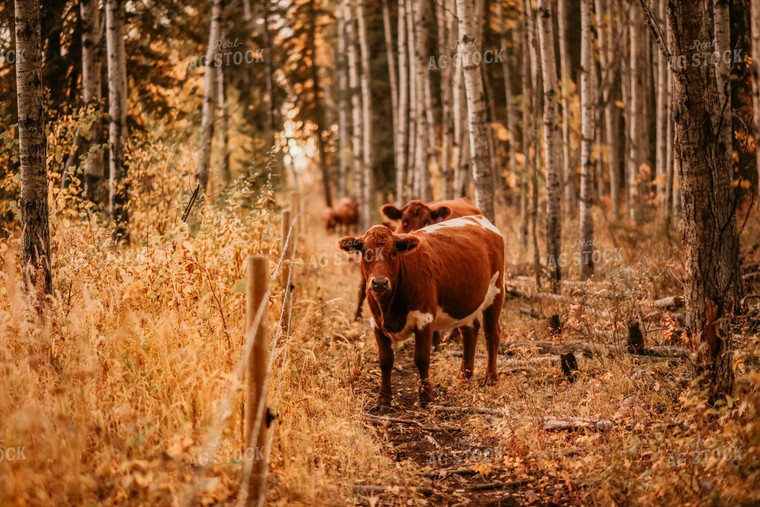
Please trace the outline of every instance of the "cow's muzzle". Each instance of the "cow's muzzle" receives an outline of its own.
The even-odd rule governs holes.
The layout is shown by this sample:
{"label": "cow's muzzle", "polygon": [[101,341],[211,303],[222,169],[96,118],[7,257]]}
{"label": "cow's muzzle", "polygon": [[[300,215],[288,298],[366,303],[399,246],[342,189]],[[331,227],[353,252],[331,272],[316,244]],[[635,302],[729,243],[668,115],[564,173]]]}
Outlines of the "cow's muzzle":
{"label": "cow's muzzle", "polygon": [[373,278],[370,282],[370,287],[372,291],[381,294],[385,293],[390,290],[390,282],[387,278],[381,279],[377,279]]}

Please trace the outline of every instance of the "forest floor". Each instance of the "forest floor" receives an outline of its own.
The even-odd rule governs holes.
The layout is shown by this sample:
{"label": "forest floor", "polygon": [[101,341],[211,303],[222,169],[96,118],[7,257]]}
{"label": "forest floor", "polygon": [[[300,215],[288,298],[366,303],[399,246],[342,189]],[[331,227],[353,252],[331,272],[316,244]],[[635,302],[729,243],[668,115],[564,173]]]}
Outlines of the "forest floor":
{"label": "forest floor", "polygon": [[[683,307],[653,302],[682,292],[683,249],[676,233],[664,234],[655,221],[635,228],[623,220],[609,224],[595,213],[598,226],[594,247],[602,258],[592,282],[580,284],[573,254],[579,249],[571,231],[578,225],[567,221],[563,250],[567,256],[560,299],[535,290],[528,263],[533,252],[521,246],[516,216],[496,217],[507,244],[507,296],[502,313],[498,381],[482,386],[485,358],[481,335],[473,379],[460,379],[461,348],[457,339],[447,339],[433,355],[430,371],[436,399],[424,409],[417,402],[418,374],[412,360],[413,339],[398,346],[392,378],[394,398],[390,411],[378,411],[376,400],[381,376],[366,304],[361,320],[353,321],[361,272],[336,249],[337,234],[325,234],[314,198],[299,243],[291,333],[277,332],[284,290],[272,283],[268,324],[272,352],[268,405],[274,413],[267,496],[270,505],[756,505],[760,500],[760,374],[757,299],[748,302],[748,316],[728,316],[725,325],[733,337],[736,389],[733,396],[710,405],[688,357],[683,357]],[[243,261],[249,253],[268,255],[272,273],[279,257],[279,218],[270,195],[251,203],[246,193],[231,196],[228,207],[199,209],[192,228],[180,222],[181,206],[173,207],[158,220],[152,207],[135,209],[131,245],[115,248],[109,243],[110,231],[89,211],[56,197],[51,213],[54,295],[42,312],[27,304],[19,278],[19,237],[0,239],[0,451],[24,459],[0,459],[0,505],[231,505],[236,502],[243,472],[242,391],[234,366],[240,361],[245,311]],[[760,271],[760,246],[745,240],[740,251],[747,274]],[[629,355],[626,347],[630,323],[639,323],[647,352]],[[572,352],[578,360],[577,377],[569,379],[560,369],[559,354]],[[750,219],[742,238],[760,238],[757,219]],[[759,276],[747,276],[746,294],[758,294]],[[558,315],[562,332],[549,332],[548,320]]]}

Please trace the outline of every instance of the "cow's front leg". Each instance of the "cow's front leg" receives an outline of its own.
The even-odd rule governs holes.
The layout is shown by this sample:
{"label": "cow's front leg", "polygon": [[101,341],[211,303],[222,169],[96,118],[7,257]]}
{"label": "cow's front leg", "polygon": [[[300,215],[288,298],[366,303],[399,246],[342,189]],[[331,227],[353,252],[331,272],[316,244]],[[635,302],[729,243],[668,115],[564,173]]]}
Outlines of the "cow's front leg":
{"label": "cow's front leg", "polygon": [[415,349],[414,360],[419,372],[420,378],[419,399],[422,407],[433,401],[434,397],[434,392],[429,379],[429,371],[433,334],[433,330],[431,325],[427,325],[420,329],[415,329]]}
{"label": "cow's front leg", "polygon": [[392,398],[391,377],[391,373],[394,362],[394,353],[390,339],[379,328],[375,328],[375,335],[378,347],[380,365],[382,376],[381,385],[378,400],[379,405],[383,407],[390,407]]}
{"label": "cow's front leg", "polygon": [[473,327],[462,327],[461,330],[463,354],[460,374],[464,378],[469,378],[473,375],[474,367],[474,360],[476,349],[478,331]]}

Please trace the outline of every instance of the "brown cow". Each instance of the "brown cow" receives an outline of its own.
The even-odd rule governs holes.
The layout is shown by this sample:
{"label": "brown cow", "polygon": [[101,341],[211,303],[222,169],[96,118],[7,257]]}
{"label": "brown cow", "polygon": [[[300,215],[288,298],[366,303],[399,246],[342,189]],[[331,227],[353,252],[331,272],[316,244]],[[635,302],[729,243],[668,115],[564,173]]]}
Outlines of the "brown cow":
{"label": "brown cow", "polygon": [[380,210],[388,219],[400,221],[395,231],[399,233],[408,233],[444,220],[466,216],[477,215],[482,215],[482,211],[480,210],[466,198],[461,198],[454,200],[425,203],[419,200],[410,201],[400,209],[391,204],[386,204]]}
{"label": "brown cow", "polygon": [[332,208],[326,207],[323,209],[322,216],[327,231],[331,232],[340,226],[347,234],[349,227],[357,228],[359,220],[359,208],[355,199],[351,198],[341,198],[334,204]]}
{"label": "brown cow", "polygon": [[473,372],[477,330],[482,325],[486,336],[488,359],[485,382],[496,380],[496,357],[499,341],[499,315],[503,304],[504,240],[497,228],[484,217],[469,216],[432,225],[409,234],[395,234],[386,227],[374,226],[360,238],[346,237],[339,241],[339,247],[345,251],[362,253],[361,267],[372,315],[372,325],[378,345],[382,379],[379,400],[380,405],[388,406],[392,398],[390,376],[394,360],[392,341],[402,341],[415,334],[415,362],[420,374],[420,401],[422,405],[431,402],[434,396],[428,375],[433,333],[460,327],[463,337],[463,357],[460,374],[469,378]]}
{"label": "brown cow", "polygon": [[[391,220],[401,220],[395,228],[387,222],[383,222],[383,225],[398,233],[409,233],[431,224],[455,218],[476,215],[482,215],[482,211],[465,198],[461,198],[454,200],[425,203],[419,200],[412,200],[400,209],[391,204],[385,204],[380,211]],[[365,288],[365,280],[361,279],[358,301],[354,320],[358,320],[361,315],[363,304],[366,297]],[[436,348],[440,341],[438,333],[434,339]]]}

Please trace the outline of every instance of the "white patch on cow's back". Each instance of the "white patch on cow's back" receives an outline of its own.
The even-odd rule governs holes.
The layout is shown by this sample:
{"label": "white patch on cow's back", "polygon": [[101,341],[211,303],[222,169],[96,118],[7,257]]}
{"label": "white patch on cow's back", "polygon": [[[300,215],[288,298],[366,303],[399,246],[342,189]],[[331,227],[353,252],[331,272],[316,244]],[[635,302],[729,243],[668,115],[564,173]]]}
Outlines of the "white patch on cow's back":
{"label": "white patch on cow's back", "polygon": [[420,229],[421,232],[432,233],[438,232],[442,229],[463,227],[476,225],[495,233],[501,237],[501,233],[489,220],[482,216],[467,216],[443,221],[439,223],[433,224]]}
{"label": "white patch on cow's back", "polygon": [[500,272],[498,270],[491,278],[488,289],[482,302],[474,312],[462,319],[457,319],[447,314],[442,308],[438,307],[435,320],[432,327],[436,331],[446,331],[460,327],[470,327],[476,322],[482,322],[484,311],[491,306],[496,296],[500,293],[501,289],[497,283]]}
{"label": "white patch on cow's back", "polygon": [[433,322],[434,318],[432,314],[415,310],[408,312],[406,322],[402,330],[396,333],[386,332],[393,342],[400,342],[405,340],[412,336],[415,329],[421,329]]}

